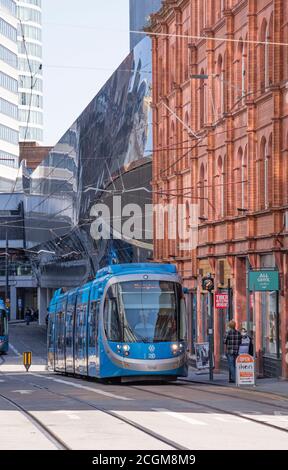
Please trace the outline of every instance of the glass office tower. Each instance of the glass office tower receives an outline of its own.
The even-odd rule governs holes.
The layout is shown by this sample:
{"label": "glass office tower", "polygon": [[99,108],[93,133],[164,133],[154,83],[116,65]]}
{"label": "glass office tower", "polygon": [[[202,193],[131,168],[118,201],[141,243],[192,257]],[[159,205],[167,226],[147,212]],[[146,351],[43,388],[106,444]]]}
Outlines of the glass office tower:
{"label": "glass office tower", "polygon": [[18,32],[18,56],[19,78],[19,110],[20,132],[20,141],[34,141],[41,145],[43,141],[43,89],[42,66],[42,0],[17,0]]}

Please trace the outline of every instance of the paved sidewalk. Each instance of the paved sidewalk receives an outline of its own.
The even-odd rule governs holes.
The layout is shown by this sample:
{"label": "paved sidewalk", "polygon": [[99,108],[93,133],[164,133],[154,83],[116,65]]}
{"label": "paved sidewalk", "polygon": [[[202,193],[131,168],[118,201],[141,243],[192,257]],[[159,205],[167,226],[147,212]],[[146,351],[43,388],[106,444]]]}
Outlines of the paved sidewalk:
{"label": "paved sidewalk", "polygon": [[[243,386],[239,388],[244,389],[264,392],[278,395],[283,396],[288,398],[288,380],[284,380],[275,378],[262,378],[256,380],[256,387],[250,386]],[[189,380],[198,381],[196,382],[203,383],[212,384],[234,388],[236,388],[235,384],[230,384],[228,381],[228,371],[213,374],[213,383],[209,379],[209,370],[199,371],[193,367],[189,366],[189,374],[187,378]]]}

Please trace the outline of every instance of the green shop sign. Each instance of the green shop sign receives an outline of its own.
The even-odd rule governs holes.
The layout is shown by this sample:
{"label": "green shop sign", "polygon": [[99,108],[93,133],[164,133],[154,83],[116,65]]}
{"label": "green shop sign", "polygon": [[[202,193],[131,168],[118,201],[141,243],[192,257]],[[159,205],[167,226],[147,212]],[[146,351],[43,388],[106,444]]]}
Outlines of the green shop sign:
{"label": "green shop sign", "polygon": [[279,291],[279,275],[278,271],[272,270],[261,270],[257,271],[249,271],[249,291]]}

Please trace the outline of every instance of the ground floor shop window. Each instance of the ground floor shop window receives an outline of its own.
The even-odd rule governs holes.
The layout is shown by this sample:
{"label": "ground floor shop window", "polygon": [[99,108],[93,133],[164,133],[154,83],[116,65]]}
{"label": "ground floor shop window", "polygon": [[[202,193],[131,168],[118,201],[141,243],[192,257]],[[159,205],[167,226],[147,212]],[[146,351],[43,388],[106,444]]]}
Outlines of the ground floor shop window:
{"label": "ground floor shop window", "polygon": [[191,310],[192,314],[191,323],[191,328],[192,342],[193,348],[197,340],[197,292],[191,294]]}
{"label": "ground floor shop window", "polygon": [[277,308],[278,296],[276,291],[271,292],[264,292],[260,294],[261,298],[262,327],[262,346],[264,354],[274,355],[277,356],[281,351],[279,333],[280,329],[279,320],[279,316],[277,312]]}
{"label": "ground floor shop window", "polygon": [[202,340],[204,342],[208,341],[208,329],[207,331],[208,325],[208,305],[209,307],[208,298],[208,294],[204,293],[206,294],[201,294],[201,326],[200,324]]}
{"label": "ground floor shop window", "polygon": [[[231,312],[229,316],[229,308],[221,309],[215,309],[215,313],[214,314],[218,315],[218,319],[220,343],[220,355],[226,357],[224,349],[224,338],[226,331],[227,333],[228,326],[227,328],[228,323],[233,316],[233,292],[231,288],[230,291],[230,298]],[[227,289],[218,289],[218,292],[223,293],[229,293]]]}

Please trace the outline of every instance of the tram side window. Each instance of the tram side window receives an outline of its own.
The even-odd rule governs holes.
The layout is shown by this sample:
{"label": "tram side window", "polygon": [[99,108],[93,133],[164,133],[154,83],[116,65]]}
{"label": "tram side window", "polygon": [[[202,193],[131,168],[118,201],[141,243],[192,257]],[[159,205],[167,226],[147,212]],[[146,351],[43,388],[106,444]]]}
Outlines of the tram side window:
{"label": "tram side window", "polygon": [[8,326],[7,315],[4,309],[0,313],[0,336],[6,336],[8,331]]}
{"label": "tram side window", "polygon": [[178,285],[177,288],[177,296],[179,303],[179,314],[180,312],[179,318],[180,322],[179,335],[179,340],[182,341],[186,341],[187,339],[187,316],[185,299],[182,293],[182,287]]}
{"label": "tram side window", "polygon": [[100,302],[98,301],[96,302],[92,302],[90,306],[90,310],[89,339],[89,347],[91,348],[95,347],[95,343],[97,342],[98,332],[98,326],[99,312]]}
{"label": "tram side window", "polygon": [[107,339],[113,342],[119,342],[122,340],[121,329],[121,324],[119,316],[117,301],[117,298],[112,296],[113,293],[110,287],[105,301],[104,310],[104,327]]}
{"label": "tram side window", "polygon": [[78,348],[79,349],[83,348],[82,347],[82,338],[83,320],[83,306],[78,304],[77,306],[76,313],[77,316],[75,317],[77,318],[76,325],[76,340]]}
{"label": "tram side window", "polygon": [[54,322],[52,318],[50,316],[50,320],[48,324],[48,347],[49,349],[52,348],[53,343],[54,327]]}
{"label": "tram side window", "polygon": [[67,309],[66,318],[66,347],[72,347],[73,331],[73,307],[69,306]]}
{"label": "tram side window", "polygon": [[58,349],[62,349],[62,348],[64,341],[64,315],[62,311],[58,311],[57,314],[57,345]]}

